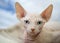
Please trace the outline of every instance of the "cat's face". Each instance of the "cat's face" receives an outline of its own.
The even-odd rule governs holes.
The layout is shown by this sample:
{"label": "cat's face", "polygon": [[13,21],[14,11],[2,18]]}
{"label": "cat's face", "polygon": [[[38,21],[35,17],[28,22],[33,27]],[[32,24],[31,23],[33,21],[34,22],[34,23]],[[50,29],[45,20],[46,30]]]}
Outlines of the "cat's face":
{"label": "cat's face", "polygon": [[25,27],[25,29],[28,34],[35,35],[39,33],[40,31],[41,33],[42,28],[44,25],[46,21],[46,20],[43,19],[40,15],[41,14],[27,14],[26,16],[20,19],[21,21]]}
{"label": "cat's face", "polygon": [[16,3],[16,11],[18,19],[21,21],[21,24],[22,22],[25,28],[25,30],[28,34],[32,35],[36,35],[36,34],[40,33],[46,21],[47,22],[48,21],[51,15],[53,6],[51,5],[40,14],[36,14],[32,13],[33,14],[27,13],[26,12],[22,6],[20,5],[18,4],[20,3]]}

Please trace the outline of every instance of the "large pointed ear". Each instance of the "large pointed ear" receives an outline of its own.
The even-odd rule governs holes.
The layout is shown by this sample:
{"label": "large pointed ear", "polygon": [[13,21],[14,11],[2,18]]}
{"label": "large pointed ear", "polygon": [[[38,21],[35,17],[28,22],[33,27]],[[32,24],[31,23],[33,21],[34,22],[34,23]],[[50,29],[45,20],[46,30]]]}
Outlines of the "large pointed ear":
{"label": "large pointed ear", "polygon": [[15,3],[16,13],[18,19],[19,19],[24,17],[26,12],[22,6],[17,2]]}
{"label": "large pointed ear", "polygon": [[47,7],[49,8],[47,8],[43,11],[41,15],[43,19],[45,19],[47,22],[50,18],[52,13],[53,5],[52,4]]}

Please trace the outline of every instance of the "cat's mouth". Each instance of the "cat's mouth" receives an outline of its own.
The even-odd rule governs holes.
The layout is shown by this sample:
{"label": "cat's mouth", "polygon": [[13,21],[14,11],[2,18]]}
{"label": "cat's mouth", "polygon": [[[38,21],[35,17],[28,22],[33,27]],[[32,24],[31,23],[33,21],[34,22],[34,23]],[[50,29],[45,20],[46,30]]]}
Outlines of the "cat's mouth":
{"label": "cat's mouth", "polygon": [[41,33],[39,32],[35,33],[37,32],[30,32],[29,35],[33,36],[37,36]]}
{"label": "cat's mouth", "polygon": [[30,33],[35,34],[35,31],[31,31]]}

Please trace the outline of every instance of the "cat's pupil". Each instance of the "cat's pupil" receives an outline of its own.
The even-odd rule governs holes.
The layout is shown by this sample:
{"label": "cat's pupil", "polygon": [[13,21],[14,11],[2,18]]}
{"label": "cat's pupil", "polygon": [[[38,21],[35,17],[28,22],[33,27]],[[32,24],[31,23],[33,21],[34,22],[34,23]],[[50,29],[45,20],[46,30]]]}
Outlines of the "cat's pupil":
{"label": "cat's pupil", "polygon": [[38,25],[42,23],[43,22],[39,21],[37,23]]}
{"label": "cat's pupil", "polygon": [[29,24],[30,22],[27,20],[24,21],[24,22]]}

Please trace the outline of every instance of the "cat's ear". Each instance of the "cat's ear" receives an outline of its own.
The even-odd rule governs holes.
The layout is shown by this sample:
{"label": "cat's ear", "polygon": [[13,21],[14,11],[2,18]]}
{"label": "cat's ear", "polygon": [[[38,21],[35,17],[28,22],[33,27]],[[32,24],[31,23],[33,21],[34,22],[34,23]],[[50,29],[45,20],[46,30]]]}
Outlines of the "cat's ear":
{"label": "cat's ear", "polygon": [[53,5],[52,4],[48,6],[41,14],[42,18],[46,20],[47,22],[50,18],[52,13]]}
{"label": "cat's ear", "polygon": [[16,13],[18,19],[23,18],[25,16],[26,12],[22,6],[17,2],[15,3]]}

